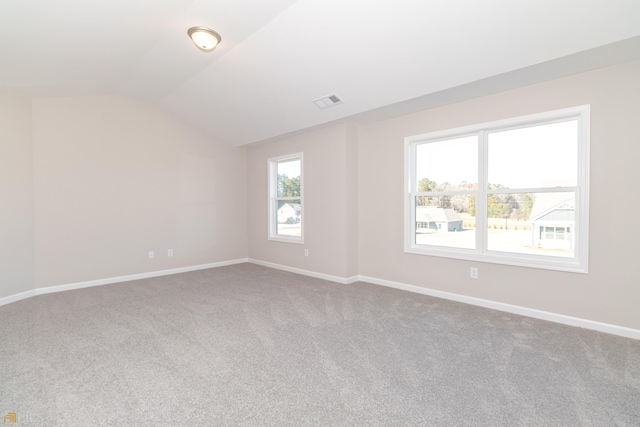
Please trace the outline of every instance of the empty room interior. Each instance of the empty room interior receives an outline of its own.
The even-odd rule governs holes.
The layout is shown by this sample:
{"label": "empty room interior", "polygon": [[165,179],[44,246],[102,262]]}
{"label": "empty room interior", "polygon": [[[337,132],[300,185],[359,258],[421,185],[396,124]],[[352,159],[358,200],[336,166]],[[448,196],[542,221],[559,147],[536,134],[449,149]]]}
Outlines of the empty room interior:
{"label": "empty room interior", "polygon": [[509,1],[219,0],[55,1],[5,0],[0,3],[0,417],[6,425],[79,426],[110,425],[325,425],[638,426],[640,419],[640,197],[632,186],[640,181],[640,2],[633,0],[585,1]]}

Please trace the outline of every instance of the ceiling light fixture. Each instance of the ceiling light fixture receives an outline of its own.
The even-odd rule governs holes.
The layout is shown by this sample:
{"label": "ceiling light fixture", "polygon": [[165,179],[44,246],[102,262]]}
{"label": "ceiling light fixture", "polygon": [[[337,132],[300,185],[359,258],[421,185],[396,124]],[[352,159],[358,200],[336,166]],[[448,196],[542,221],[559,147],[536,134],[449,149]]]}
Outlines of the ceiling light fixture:
{"label": "ceiling light fixture", "polygon": [[210,52],[214,50],[216,46],[220,43],[221,37],[218,33],[208,28],[200,26],[196,26],[198,27],[193,27],[188,30],[188,34],[196,46],[201,50],[206,52]]}

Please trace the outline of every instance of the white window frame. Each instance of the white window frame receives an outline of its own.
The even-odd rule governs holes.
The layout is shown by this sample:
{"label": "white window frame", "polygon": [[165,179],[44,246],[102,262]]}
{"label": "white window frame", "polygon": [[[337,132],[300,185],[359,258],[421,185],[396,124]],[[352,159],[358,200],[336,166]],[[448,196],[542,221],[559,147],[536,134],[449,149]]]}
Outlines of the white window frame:
{"label": "white window frame", "polygon": [[[304,168],[303,153],[295,153],[276,157],[268,158],[268,181],[269,187],[268,210],[269,223],[268,228],[268,240],[290,243],[304,244],[304,224],[305,220],[304,213]],[[301,214],[300,216],[301,236],[292,236],[277,234],[277,211],[276,202],[280,200],[286,201],[289,200],[300,200]],[[294,160],[300,160],[300,197],[277,197],[277,188],[278,182],[277,178],[278,166],[279,163]]]}
{"label": "white window frame", "polygon": [[[589,231],[589,175],[590,153],[590,105],[569,108],[442,131],[406,137],[405,144],[404,252],[409,253],[527,267],[583,273],[588,273]],[[423,143],[478,135],[478,190],[446,192],[448,193],[476,195],[476,240],[475,249],[468,249],[419,244],[415,244],[415,198],[418,194],[416,174],[416,147]],[[537,188],[525,188],[494,190],[487,190],[488,164],[488,133],[500,130],[508,130],[563,121],[578,120],[577,185],[569,187]],[[488,195],[499,193],[541,193],[559,191],[576,192],[575,224],[572,229],[575,240],[575,250],[572,258],[493,251],[487,249],[488,235],[488,219],[486,201]]]}

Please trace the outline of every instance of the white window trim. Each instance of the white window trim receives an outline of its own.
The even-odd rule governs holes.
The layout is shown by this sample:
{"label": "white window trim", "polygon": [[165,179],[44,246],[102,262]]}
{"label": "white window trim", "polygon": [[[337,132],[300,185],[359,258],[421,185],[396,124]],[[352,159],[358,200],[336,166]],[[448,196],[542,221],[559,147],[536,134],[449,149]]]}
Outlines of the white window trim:
{"label": "white window trim", "polygon": [[[268,183],[269,187],[268,198],[268,240],[289,243],[304,244],[304,225],[305,221],[304,210],[304,165],[303,154],[302,152],[282,156],[274,157],[268,159]],[[276,200],[300,200],[301,210],[301,236],[290,236],[277,234],[277,224],[276,226],[277,217]],[[300,197],[277,197],[277,166],[279,162],[291,160],[295,160],[300,159]]]}
{"label": "white window trim", "polygon": [[[590,105],[569,108],[442,131],[413,136],[405,138],[404,231],[404,251],[408,253],[535,268],[584,273],[588,273],[589,237],[589,176],[590,154]],[[559,188],[534,188],[495,190],[486,190],[488,161],[486,134],[491,131],[506,129],[511,129],[556,121],[560,122],[571,119],[578,119],[577,187],[562,187],[562,191],[574,191],[576,195],[576,211],[575,224],[572,230],[575,240],[575,257],[569,258],[491,251],[487,249],[487,233],[486,198],[487,194],[522,192],[556,192]],[[414,185],[417,185],[415,166],[416,148],[421,143],[462,137],[472,135],[479,135],[478,178],[478,190],[447,192],[445,194],[472,194],[476,196],[476,249],[467,249],[415,244],[415,232]],[[478,216],[477,212],[486,212]]]}

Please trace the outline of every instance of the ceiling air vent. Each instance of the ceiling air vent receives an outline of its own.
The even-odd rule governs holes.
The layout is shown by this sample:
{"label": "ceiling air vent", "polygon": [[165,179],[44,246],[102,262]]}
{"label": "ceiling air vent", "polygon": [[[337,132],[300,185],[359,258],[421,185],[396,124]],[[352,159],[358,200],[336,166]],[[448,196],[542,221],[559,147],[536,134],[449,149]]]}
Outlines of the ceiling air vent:
{"label": "ceiling air vent", "polygon": [[333,106],[338,105],[343,103],[342,99],[335,94],[331,94],[326,96],[316,99],[312,101],[317,107],[321,109],[325,109]]}

